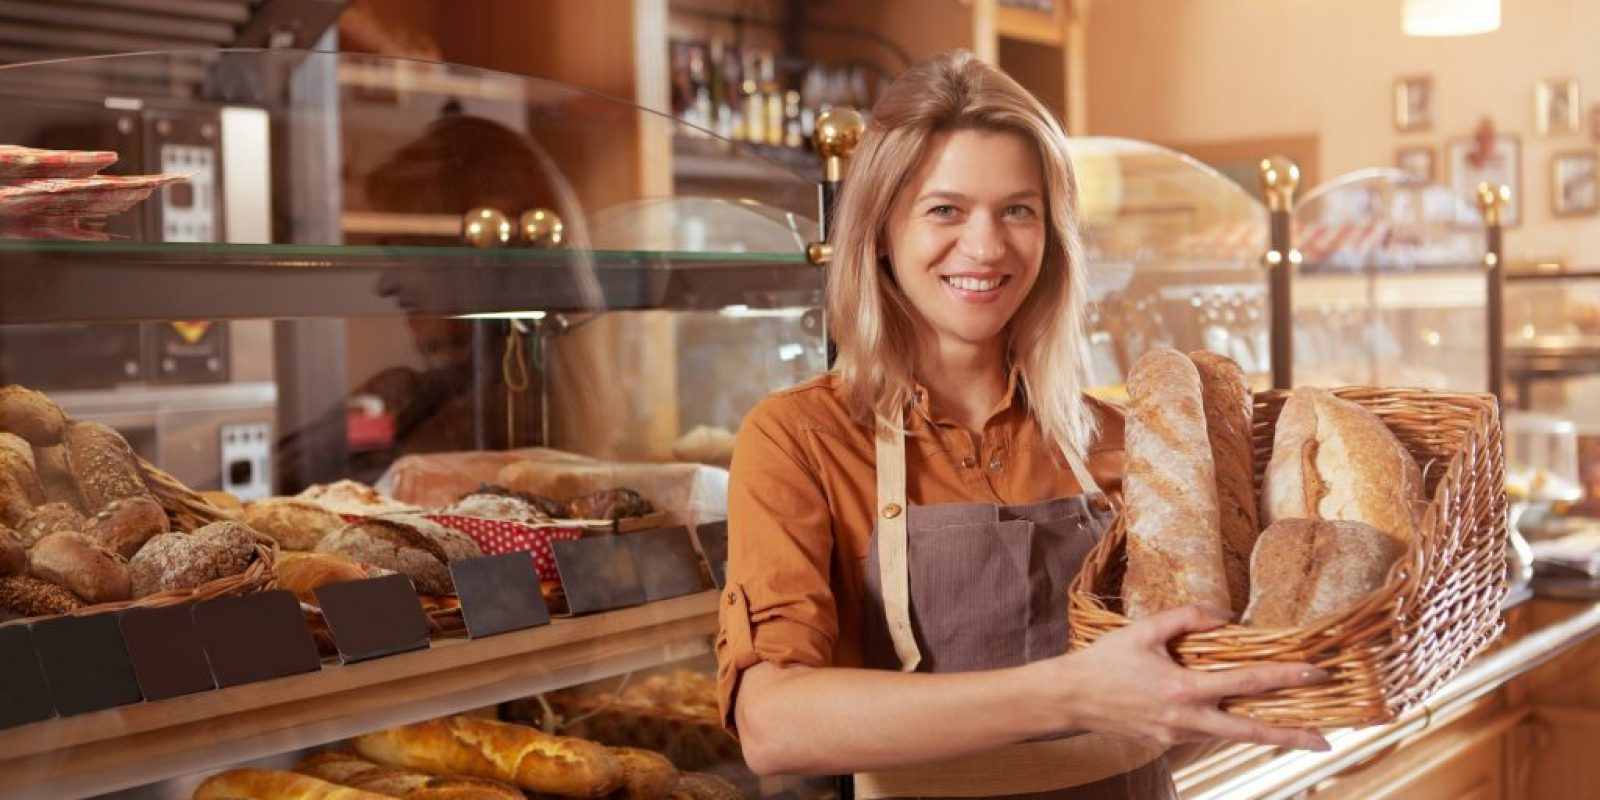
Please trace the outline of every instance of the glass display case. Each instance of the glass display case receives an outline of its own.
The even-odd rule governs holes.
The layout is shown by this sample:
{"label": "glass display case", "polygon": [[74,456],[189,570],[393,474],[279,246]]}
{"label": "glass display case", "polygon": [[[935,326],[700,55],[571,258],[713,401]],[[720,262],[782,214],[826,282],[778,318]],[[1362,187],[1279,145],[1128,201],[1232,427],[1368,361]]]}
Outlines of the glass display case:
{"label": "glass display case", "polygon": [[1233,357],[1259,389],[1270,386],[1269,307],[1265,272],[1260,265],[1268,231],[1266,207],[1220,173],[1180,153],[1149,143],[1116,138],[1080,137],[1068,141],[1081,192],[1082,230],[1090,277],[1090,382],[1110,397],[1119,396],[1127,371],[1139,356],[1152,348],[1207,349]]}
{"label": "glass display case", "polygon": [[[308,671],[157,699],[126,621],[107,668],[131,682],[131,694],[86,705],[61,702],[71,681],[44,668],[43,710],[30,718],[0,712],[0,764],[9,797],[183,797],[208,776],[245,763],[289,770],[305,752],[388,727],[474,711],[564,736],[664,752],[684,772],[711,772],[752,798],[791,790],[810,798],[827,787],[757,781],[746,772],[707,692],[721,562],[706,534],[720,513],[733,430],[761,396],[825,369],[820,271],[803,257],[816,232],[817,185],[799,176],[767,182],[760,203],[698,184],[692,197],[672,185],[671,143],[708,134],[608,97],[552,83],[448,65],[329,53],[276,50],[153,53],[0,67],[0,171],[0,383],[33,386],[55,401],[76,426],[99,421],[122,436],[173,524],[250,515],[249,501],[286,496],[352,479],[368,485],[345,496],[422,514],[532,462],[545,482],[505,490],[539,512],[526,526],[547,532],[556,575],[539,566],[537,587],[556,619],[492,636],[470,636],[475,603],[464,590],[439,602],[467,620],[451,628],[424,602],[431,636],[401,655],[351,657],[332,610],[298,598],[310,626],[332,641]],[[258,574],[252,595],[219,598],[200,593],[120,601],[123,616],[189,602],[207,655],[213,643],[198,620],[208,604],[285,592]],[[3,647],[88,618],[72,614],[0,625]],[[579,601],[625,560],[639,594]],[[647,507],[580,512],[576,500],[631,487]],[[599,541],[635,554],[584,569],[572,546]],[[651,550],[691,560],[667,592]],[[277,570],[298,555],[278,540],[253,563]],[[80,496],[63,502],[88,516],[102,509]],[[28,440],[41,460],[55,440]],[[345,529],[365,524],[344,506]],[[729,146],[727,160],[757,158]]]}
{"label": "glass display case", "polygon": [[1483,260],[1485,239],[1481,213],[1447,187],[1418,181],[1393,168],[1354,171],[1307,191],[1295,205],[1293,239],[1303,258],[1293,284],[1295,382],[1322,385],[1379,385],[1486,391],[1488,341],[1485,330],[1488,285]]}

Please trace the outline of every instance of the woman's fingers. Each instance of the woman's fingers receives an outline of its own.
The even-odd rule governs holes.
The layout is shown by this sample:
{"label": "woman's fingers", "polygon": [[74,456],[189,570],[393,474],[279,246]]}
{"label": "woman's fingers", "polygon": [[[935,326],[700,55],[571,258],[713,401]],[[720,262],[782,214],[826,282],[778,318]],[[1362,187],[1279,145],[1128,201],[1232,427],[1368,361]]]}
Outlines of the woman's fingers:
{"label": "woman's fingers", "polygon": [[1198,606],[1190,605],[1163,611],[1135,621],[1128,627],[1144,645],[1162,648],[1163,652],[1170,641],[1182,635],[1215,629],[1231,621],[1231,616],[1221,611]]}
{"label": "woman's fingers", "polygon": [[1325,671],[1306,663],[1284,663],[1263,665],[1211,672],[1199,672],[1194,675],[1196,693],[1201,697],[1219,700],[1230,697],[1261,694],[1277,689],[1313,685],[1324,682],[1331,676]]}
{"label": "woman's fingers", "polygon": [[1213,709],[1207,709],[1200,714],[1193,724],[1195,730],[1228,739],[1265,745],[1326,752],[1331,748],[1324,737],[1312,730],[1276,727],[1244,717]]}

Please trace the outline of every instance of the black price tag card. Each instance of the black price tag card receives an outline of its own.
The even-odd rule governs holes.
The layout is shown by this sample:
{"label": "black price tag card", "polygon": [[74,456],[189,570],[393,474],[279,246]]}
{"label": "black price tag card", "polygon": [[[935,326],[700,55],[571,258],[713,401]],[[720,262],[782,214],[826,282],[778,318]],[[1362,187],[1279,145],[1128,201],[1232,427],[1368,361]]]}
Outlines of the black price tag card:
{"label": "black price tag card", "polygon": [[626,538],[637,534],[605,535],[569,541],[552,542],[553,552],[571,615],[579,615],[645,603],[645,596],[636,564]]}
{"label": "black price tag card", "polygon": [[48,686],[41,668],[30,629],[24,625],[19,624],[0,627],[0,730],[55,717],[55,713]]}
{"label": "black price tag card", "polygon": [[429,639],[428,623],[411,580],[406,575],[396,574],[376,578],[336,583],[316,588],[315,592],[342,660],[346,664],[427,648]]}
{"label": "black price tag card", "polygon": [[533,563],[526,552],[513,552],[499,555],[453,561],[449,565],[459,597],[469,638],[477,638],[549,624],[550,617]]}
{"label": "black price tag card", "polygon": [[710,570],[715,587],[719,590],[725,588],[728,553],[728,525],[726,521],[709,522],[696,525],[695,533],[701,552],[705,559]]}
{"label": "black price tag card", "polygon": [[218,685],[223,688],[320,670],[321,664],[311,632],[296,597],[288,591],[274,590],[265,592],[201,602],[194,606],[193,618]]}
{"label": "black price tag card", "polygon": [[158,700],[215,689],[216,685],[198,632],[195,627],[192,604],[182,604],[161,608],[128,610],[119,616],[122,632],[143,695],[149,700]]}
{"label": "black price tag card", "polygon": [[62,717],[102,710],[139,702],[143,699],[131,659],[124,642],[118,616],[112,613],[100,613],[77,617],[61,617],[32,624],[35,646],[57,711]]}
{"label": "black price tag card", "polygon": [[694,593],[704,590],[700,561],[686,527],[676,527],[629,534],[624,537],[631,548],[647,601],[655,601]]}

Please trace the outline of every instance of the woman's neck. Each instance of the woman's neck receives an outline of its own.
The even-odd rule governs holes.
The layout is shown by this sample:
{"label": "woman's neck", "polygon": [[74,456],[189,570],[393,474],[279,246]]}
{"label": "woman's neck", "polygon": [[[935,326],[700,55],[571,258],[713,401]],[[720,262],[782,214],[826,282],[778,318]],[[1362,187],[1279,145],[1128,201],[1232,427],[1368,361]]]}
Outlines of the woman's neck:
{"label": "woman's neck", "polygon": [[980,435],[990,413],[1004,396],[1008,381],[1004,341],[998,340],[990,344],[978,346],[965,343],[938,343],[918,361],[917,378],[929,391],[932,404],[939,413],[952,419],[972,434]]}

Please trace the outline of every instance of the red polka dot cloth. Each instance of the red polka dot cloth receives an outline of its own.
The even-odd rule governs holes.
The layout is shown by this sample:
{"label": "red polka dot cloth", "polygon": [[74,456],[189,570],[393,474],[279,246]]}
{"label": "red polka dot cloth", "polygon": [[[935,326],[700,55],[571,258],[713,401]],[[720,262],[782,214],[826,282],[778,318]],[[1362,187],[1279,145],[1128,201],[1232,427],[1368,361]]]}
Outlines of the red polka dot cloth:
{"label": "red polka dot cloth", "polygon": [[469,517],[430,514],[424,516],[428,519],[461,532],[474,540],[487,556],[515,552],[529,552],[541,580],[556,581],[560,578],[553,557],[551,544],[556,541],[576,540],[582,537],[582,529],[557,526],[538,526],[525,523]]}

